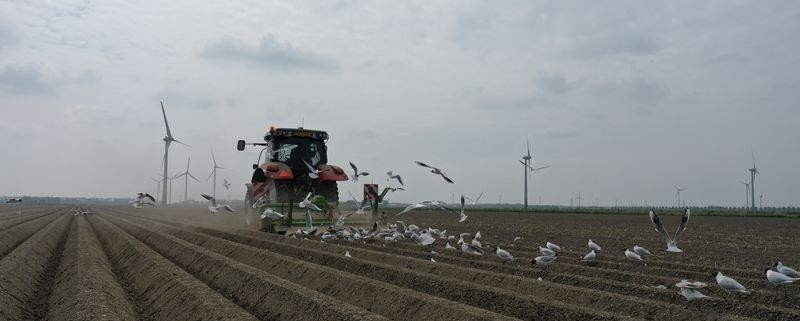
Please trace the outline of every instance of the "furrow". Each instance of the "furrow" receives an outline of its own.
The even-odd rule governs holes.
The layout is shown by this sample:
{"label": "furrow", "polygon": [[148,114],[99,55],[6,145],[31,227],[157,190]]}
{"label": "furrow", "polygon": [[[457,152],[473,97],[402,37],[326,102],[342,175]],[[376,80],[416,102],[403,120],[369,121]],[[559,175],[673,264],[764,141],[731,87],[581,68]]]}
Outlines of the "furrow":
{"label": "furrow", "polygon": [[[133,223],[109,215],[108,219],[124,230],[150,246],[189,272],[194,274],[214,288],[236,301],[243,307],[263,319],[272,320],[316,320],[320,314],[331,320],[387,320],[378,315],[360,308],[339,302],[331,298],[249,266],[182,240],[145,229]],[[282,302],[279,304],[263,304],[263,302]]]}

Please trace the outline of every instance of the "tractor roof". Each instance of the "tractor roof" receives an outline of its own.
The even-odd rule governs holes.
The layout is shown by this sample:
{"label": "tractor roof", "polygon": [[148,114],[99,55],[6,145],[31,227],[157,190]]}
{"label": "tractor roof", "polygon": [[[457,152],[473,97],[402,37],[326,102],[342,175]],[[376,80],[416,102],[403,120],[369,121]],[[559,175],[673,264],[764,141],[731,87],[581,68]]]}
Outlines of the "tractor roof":
{"label": "tractor roof", "polygon": [[313,130],[305,129],[301,127],[297,128],[278,128],[270,127],[269,133],[266,133],[264,139],[266,140],[271,137],[280,137],[284,138],[289,137],[299,137],[315,139],[323,140],[327,140],[329,136],[326,131]]}

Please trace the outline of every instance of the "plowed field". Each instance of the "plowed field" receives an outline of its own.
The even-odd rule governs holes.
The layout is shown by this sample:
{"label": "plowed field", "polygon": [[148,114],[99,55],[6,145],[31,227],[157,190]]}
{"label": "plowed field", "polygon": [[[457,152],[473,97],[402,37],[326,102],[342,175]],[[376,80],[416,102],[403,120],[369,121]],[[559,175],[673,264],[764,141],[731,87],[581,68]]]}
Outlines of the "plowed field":
{"label": "plowed field", "polygon": [[[0,320],[800,320],[800,283],[776,286],[766,281],[762,271],[780,259],[788,266],[800,268],[800,218],[692,217],[686,235],[677,243],[686,252],[670,256],[645,215],[522,214],[472,212],[466,223],[459,224],[456,217],[440,211],[420,211],[397,217],[388,212],[390,219],[400,218],[407,224],[444,229],[451,235],[481,232],[486,255],[473,256],[445,248],[446,240],[437,240],[431,249],[408,241],[388,244],[382,240],[322,242],[319,236],[306,239],[266,234],[244,224],[240,213],[211,216],[205,209],[174,209],[93,208],[91,214],[76,215],[67,207],[0,206]],[[683,278],[706,282],[708,299],[687,302],[672,285]],[[710,275],[719,270],[753,290],[749,295],[735,295],[724,292]],[[530,264],[546,240],[562,246],[557,262],[545,268]],[[656,253],[643,264],[626,260],[622,252],[637,243]],[[577,258],[588,252],[586,244],[589,238],[603,247],[596,264],[586,265]],[[504,264],[491,251],[499,244],[518,259]],[[668,230],[675,230],[680,216],[661,215]],[[668,289],[655,288],[664,283]]]}

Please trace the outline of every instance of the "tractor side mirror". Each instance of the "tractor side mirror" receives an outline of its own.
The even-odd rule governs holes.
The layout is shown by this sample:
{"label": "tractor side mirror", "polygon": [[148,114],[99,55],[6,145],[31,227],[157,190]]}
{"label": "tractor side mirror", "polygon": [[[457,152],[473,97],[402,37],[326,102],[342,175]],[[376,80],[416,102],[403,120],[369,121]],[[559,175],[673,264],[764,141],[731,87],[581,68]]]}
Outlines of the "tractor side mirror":
{"label": "tractor side mirror", "polygon": [[237,150],[239,151],[243,151],[245,148],[245,144],[246,144],[244,140],[238,140],[237,145]]}

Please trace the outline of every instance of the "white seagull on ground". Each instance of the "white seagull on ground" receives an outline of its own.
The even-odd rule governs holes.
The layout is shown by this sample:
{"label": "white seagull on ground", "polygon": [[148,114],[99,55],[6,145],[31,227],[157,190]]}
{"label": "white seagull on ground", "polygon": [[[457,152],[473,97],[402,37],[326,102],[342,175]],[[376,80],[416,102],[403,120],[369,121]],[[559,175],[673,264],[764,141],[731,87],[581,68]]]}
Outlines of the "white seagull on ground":
{"label": "white seagull on ground", "polygon": [[768,268],[766,269],[765,270],[765,275],[768,281],[774,284],[784,284],[791,283],[795,281],[800,280],[799,278],[793,278],[779,272],[774,271]]}
{"label": "white seagull on ground", "polygon": [[533,259],[532,263],[538,265],[546,266],[551,264],[557,260],[557,256],[549,256],[543,255],[545,256],[538,256]]}
{"label": "white seagull on ground", "polygon": [[684,251],[679,249],[676,244],[678,240],[682,235],[686,229],[690,216],[690,209],[687,208],[682,218],[679,226],[673,237],[670,236],[664,227],[659,217],[651,209],[649,212],[650,219],[655,229],[659,234],[661,238],[667,245],[667,252],[679,253]]}
{"label": "white seagull on ground", "polygon": [[589,238],[587,245],[590,250],[594,250],[595,252],[599,252],[603,249],[600,246],[595,243],[590,239]]}
{"label": "white seagull on ground", "polygon": [[647,257],[652,256],[652,254],[650,251],[643,247],[636,245],[635,244],[632,251],[644,258]]}
{"label": "white seagull on ground", "polygon": [[775,269],[776,271],[793,278],[800,278],[800,272],[797,271],[791,268],[784,265],[783,265],[781,261],[777,261],[775,265]]}
{"label": "white seagull on ground", "polygon": [[628,260],[642,262],[642,257],[638,254],[633,251],[630,250],[626,248],[624,253],[626,257]]}
{"label": "white seagull on ground", "polygon": [[751,292],[741,284],[732,278],[724,275],[718,271],[712,274],[719,286],[729,293],[734,293],[732,292],[741,293],[749,293]]}
{"label": "white seagull on ground", "polygon": [[551,250],[555,252],[557,252],[561,251],[561,247],[554,243],[552,243],[548,241],[547,243],[546,241],[546,247]]}
{"label": "white seagull on ground", "polygon": [[507,251],[502,249],[497,246],[495,248],[495,252],[498,257],[499,258],[504,262],[509,262],[515,260],[515,258]]}
{"label": "white seagull on ground", "polygon": [[596,261],[596,258],[597,254],[595,249],[592,249],[590,252],[585,255],[580,257],[580,260],[583,262],[592,263]]}

